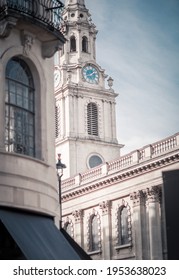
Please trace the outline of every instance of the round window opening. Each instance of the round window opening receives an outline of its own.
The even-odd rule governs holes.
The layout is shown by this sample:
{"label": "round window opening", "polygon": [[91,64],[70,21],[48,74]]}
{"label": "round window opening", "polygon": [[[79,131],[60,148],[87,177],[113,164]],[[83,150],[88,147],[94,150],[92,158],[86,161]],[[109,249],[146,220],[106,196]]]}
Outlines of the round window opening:
{"label": "round window opening", "polygon": [[100,159],[102,158],[97,155],[92,155],[89,159],[88,163],[90,168],[96,167],[97,166],[103,163],[102,159]]}
{"label": "round window opening", "polygon": [[75,17],[75,13],[73,13],[72,12],[71,17]]}

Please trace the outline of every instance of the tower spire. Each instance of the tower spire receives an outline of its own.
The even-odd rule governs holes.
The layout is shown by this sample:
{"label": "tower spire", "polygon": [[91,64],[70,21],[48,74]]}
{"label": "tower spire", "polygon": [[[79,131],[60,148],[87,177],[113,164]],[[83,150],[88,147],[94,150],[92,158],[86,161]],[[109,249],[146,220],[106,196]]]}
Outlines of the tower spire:
{"label": "tower spire", "polygon": [[78,5],[85,6],[85,1],[83,0],[65,0],[65,6],[74,5]]}
{"label": "tower spire", "polygon": [[121,147],[116,138],[115,99],[117,95],[112,88],[113,81],[112,77],[108,79],[109,89],[106,89],[106,77],[105,70],[96,62],[96,38],[97,32],[95,24],[92,21],[90,11],[86,8],[84,0],[66,0],[62,16],[63,22],[62,28],[66,39],[65,47],[60,53],[59,75],[60,81],[55,90],[56,94],[57,122],[59,129],[57,139],[57,153],[61,153],[68,156],[65,159],[68,168],[63,176],[68,177],[73,176],[83,171],[87,168],[91,168],[120,155],[120,149]]}

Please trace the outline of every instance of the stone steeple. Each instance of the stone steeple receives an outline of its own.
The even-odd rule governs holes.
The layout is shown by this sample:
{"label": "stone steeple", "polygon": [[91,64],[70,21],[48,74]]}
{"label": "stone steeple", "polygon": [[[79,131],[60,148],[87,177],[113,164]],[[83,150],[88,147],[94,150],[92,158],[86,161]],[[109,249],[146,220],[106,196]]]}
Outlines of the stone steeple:
{"label": "stone steeple", "polygon": [[115,100],[118,94],[115,93],[111,85],[106,89],[106,80],[107,76],[104,69],[97,63],[96,56],[96,38],[97,32],[95,24],[92,21],[90,11],[86,8],[84,0],[66,0],[62,16],[63,18],[63,24],[61,27],[66,40],[63,50],[60,52],[59,65],[56,66],[56,73],[58,70],[58,82],[55,88],[56,102],[56,121],[57,127],[56,148],[56,152],[62,154],[63,159],[67,166],[63,178],[72,176],[85,170],[93,167],[110,160],[120,155],[120,150],[121,146],[118,142],[116,138]]}

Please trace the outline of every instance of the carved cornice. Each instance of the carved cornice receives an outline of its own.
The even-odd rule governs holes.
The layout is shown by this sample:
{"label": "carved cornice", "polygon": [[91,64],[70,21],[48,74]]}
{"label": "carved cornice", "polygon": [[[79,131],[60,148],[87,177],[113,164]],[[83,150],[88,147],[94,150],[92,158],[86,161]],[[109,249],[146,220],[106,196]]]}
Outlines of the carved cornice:
{"label": "carved cornice", "polygon": [[62,202],[64,202],[89,193],[102,188],[107,187],[111,185],[131,179],[156,170],[174,163],[179,161],[179,154],[174,154],[176,155],[169,156],[161,160],[161,159],[156,160],[156,161],[142,166],[136,167],[136,164],[131,170],[131,166],[128,167],[129,171],[126,170],[122,171],[119,170],[119,176],[115,171],[115,175],[112,176],[110,173],[110,177],[106,179],[106,175],[105,177],[104,175],[105,179],[100,178],[95,180],[97,181],[95,183],[94,181],[91,185],[85,186],[85,181],[83,186],[83,181],[81,184],[81,189],[79,185],[78,190],[71,191],[62,195]]}

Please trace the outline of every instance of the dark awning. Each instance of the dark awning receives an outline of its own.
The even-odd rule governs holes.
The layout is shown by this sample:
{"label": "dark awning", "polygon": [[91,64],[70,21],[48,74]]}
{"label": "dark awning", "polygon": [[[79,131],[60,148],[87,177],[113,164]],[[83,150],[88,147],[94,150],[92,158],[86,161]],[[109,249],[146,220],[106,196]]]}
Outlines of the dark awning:
{"label": "dark awning", "polygon": [[78,260],[82,259],[78,253],[72,245],[68,241],[65,237],[63,233],[55,226],[52,218],[45,216],[38,215],[30,213],[22,212],[18,212],[10,210],[0,209],[0,219],[17,244],[25,255],[27,259],[32,260]]}

